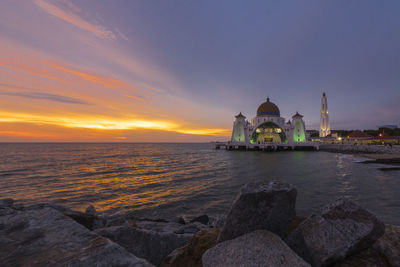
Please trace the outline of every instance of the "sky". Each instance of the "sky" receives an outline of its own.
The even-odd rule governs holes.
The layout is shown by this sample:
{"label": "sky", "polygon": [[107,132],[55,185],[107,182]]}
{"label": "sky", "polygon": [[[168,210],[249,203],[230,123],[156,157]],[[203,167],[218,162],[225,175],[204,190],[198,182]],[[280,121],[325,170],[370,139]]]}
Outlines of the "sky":
{"label": "sky", "polygon": [[229,139],[235,114],[241,112],[250,120],[255,114],[258,106],[268,97],[279,107],[282,117],[288,119],[297,112],[303,114],[307,129],[319,129],[321,94],[327,92],[331,129],[373,129],[382,124],[400,124],[400,1],[339,0],[335,1],[259,1],[213,0],[205,1],[183,0],[154,1],[140,0],[36,0],[28,1],[2,0],[0,11],[0,142],[72,141],[87,142],[202,142]]}

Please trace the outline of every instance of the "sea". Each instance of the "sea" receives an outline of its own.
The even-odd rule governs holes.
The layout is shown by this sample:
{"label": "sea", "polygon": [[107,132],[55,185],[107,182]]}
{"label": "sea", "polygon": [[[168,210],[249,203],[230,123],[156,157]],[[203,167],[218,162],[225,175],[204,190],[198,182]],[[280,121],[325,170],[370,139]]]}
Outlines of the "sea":
{"label": "sea", "polygon": [[296,186],[298,190],[296,208],[298,215],[309,216],[338,197],[348,197],[375,214],[386,223],[400,225],[400,171],[381,171],[378,164],[362,164],[359,156],[325,152],[307,151],[268,152],[215,150],[213,143],[0,143],[0,198],[13,198],[18,203],[26,205],[50,202],[83,211],[89,205],[94,205],[97,211],[106,213],[129,212],[143,218],[171,218],[179,216],[190,218],[204,214],[217,218],[227,213],[241,186],[248,182],[278,180],[290,183]]}

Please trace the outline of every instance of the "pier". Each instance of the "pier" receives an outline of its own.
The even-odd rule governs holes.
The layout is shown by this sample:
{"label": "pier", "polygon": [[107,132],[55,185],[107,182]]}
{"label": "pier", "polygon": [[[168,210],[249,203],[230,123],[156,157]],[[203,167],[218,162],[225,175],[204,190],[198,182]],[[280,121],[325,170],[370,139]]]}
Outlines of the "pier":
{"label": "pier", "polygon": [[237,150],[256,151],[285,151],[304,150],[308,150],[319,151],[319,144],[314,142],[289,143],[265,143],[247,144],[236,142],[215,142],[215,149]]}

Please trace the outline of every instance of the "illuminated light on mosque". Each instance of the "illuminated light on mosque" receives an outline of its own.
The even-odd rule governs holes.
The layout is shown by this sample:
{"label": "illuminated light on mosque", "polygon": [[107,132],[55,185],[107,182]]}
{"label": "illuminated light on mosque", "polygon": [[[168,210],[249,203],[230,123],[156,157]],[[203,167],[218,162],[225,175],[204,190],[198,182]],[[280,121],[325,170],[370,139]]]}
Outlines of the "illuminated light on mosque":
{"label": "illuminated light on mosque", "polygon": [[330,124],[329,120],[328,111],[327,98],[326,93],[323,93],[321,101],[321,109],[320,128],[319,137],[324,137],[328,136],[331,132],[330,128]]}

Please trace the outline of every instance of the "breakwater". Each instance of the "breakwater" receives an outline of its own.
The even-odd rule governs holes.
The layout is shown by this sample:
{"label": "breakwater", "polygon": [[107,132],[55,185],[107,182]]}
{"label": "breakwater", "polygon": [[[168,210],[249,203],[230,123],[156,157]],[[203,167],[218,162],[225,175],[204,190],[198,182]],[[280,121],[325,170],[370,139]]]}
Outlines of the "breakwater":
{"label": "breakwater", "polygon": [[391,146],[387,145],[368,145],[336,144],[320,144],[319,147],[320,151],[324,151],[340,153],[346,153],[353,154],[357,153],[362,154],[396,154],[400,155],[400,145],[395,145]]}
{"label": "breakwater", "polygon": [[217,219],[202,215],[188,221],[180,217],[173,220],[140,218],[129,213],[119,212],[107,215],[97,212],[93,206],[88,206],[85,212],[76,211],[51,203],[26,206],[15,204],[12,199],[0,199],[0,237],[3,247],[0,251],[0,260],[3,266],[38,265],[43,266],[55,265],[62,266],[200,266],[244,266],[264,264],[271,266],[397,266],[400,262],[400,250],[397,244],[400,240],[400,226],[386,225],[375,215],[348,198],[339,198],[329,203],[308,217],[296,216],[296,206],[297,190],[295,186],[278,181],[248,183],[241,188],[227,213]]}

